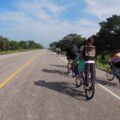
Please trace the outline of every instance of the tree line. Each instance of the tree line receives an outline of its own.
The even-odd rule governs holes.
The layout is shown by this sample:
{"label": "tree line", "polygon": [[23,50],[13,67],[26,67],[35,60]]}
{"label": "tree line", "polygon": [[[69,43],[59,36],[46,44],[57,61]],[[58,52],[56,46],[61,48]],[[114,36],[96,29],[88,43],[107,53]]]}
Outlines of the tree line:
{"label": "tree line", "polygon": [[[120,50],[120,16],[116,15],[114,15],[110,17],[100,23],[99,22],[100,27],[99,31],[95,34],[89,37],[93,37],[94,39],[94,43],[96,47],[97,51],[98,56],[99,55],[102,54],[103,59],[104,57],[104,55],[113,53],[114,51],[119,50]],[[85,43],[87,38],[83,38],[81,35],[75,34],[70,34],[68,35],[67,35],[61,40],[54,42],[53,41],[50,45],[50,48],[53,49],[60,47],[62,51],[65,51],[73,44],[77,45],[79,49],[82,45],[86,44]]]}
{"label": "tree line", "polygon": [[54,42],[50,44],[50,48],[54,50],[54,49],[59,48],[63,51],[66,51],[74,44],[79,48],[82,46],[85,40],[85,38],[83,38],[79,35],[75,34],[68,34],[70,35],[66,35],[63,39],[58,41],[59,42]]}
{"label": "tree line", "polygon": [[38,43],[37,43],[32,40],[25,41],[23,40],[20,41],[10,40],[8,38],[1,36],[0,37],[0,51],[6,51],[13,50],[28,49],[40,49],[44,47],[40,44]]}

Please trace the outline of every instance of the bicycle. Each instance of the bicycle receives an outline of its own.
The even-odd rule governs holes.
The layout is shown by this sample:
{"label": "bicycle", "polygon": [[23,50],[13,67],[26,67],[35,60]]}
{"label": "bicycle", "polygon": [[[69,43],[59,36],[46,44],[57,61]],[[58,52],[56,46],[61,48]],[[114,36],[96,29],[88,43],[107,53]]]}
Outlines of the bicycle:
{"label": "bicycle", "polygon": [[[87,100],[92,99],[94,97],[94,94],[95,94],[95,86],[94,86],[94,81],[91,78],[90,74],[89,74],[88,86],[89,86],[89,89],[87,89],[85,87],[83,87],[85,91],[85,95]],[[76,81],[76,87],[79,87],[84,84],[83,83],[85,79],[85,73],[84,72],[79,73],[78,75],[76,75],[75,80]],[[90,72],[89,72],[90,73]]]}
{"label": "bicycle", "polygon": [[75,76],[74,69],[75,66],[73,64],[73,60],[69,60],[67,64],[67,74],[72,73],[72,77],[74,77]]}
{"label": "bicycle", "polygon": [[116,77],[117,79],[118,77],[119,83],[120,85],[120,78],[116,73],[117,68],[115,66],[113,63],[108,63],[109,67],[107,68],[106,75],[108,80],[111,81]]}
{"label": "bicycle", "polygon": [[115,68],[113,64],[112,63],[108,63],[108,67],[106,73],[107,78],[110,82],[111,81],[114,79],[115,75]]}

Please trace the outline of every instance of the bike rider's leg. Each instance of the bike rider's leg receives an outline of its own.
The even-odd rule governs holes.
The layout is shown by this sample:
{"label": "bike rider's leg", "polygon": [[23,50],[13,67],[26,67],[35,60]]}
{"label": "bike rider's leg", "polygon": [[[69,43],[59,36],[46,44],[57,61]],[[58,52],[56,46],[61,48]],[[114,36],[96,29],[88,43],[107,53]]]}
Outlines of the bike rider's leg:
{"label": "bike rider's leg", "polygon": [[95,83],[96,78],[96,74],[95,65],[96,64],[92,63],[91,62],[90,67],[91,78],[94,82]]}
{"label": "bike rider's leg", "polygon": [[70,73],[70,67],[71,67],[70,63],[70,59],[69,58],[67,65],[67,73]]}
{"label": "bike rider's leg", "polygon": [[116,62],[115,64],[116,70],[115,68],[115,73],[116,77],[120,78],[120,62]]}
{"label": "bike rider's leg", "polygon": [[72,66],[71,68],[72,72],[72,77],[75,77],[75,70],[76,68],[75,67],[77,66],[73,65]]}
{"label": "bike rider's leg", "polygon": [[84,84],[87,88],[88,84],[89,74],[90,68],[90,64],[89,63],[85,63],[85,77],[83,85]]}
{"label": "bike rider's leg", "polygon": [[77,63],[74,67],[74,76],[78,75],[78,65]]}
{"label": "bike rider's leg", "polygon": [[116,68],[115,73],[118,78],[120,78],[120,68]]}
{"label": "bike rider's leg", "polygon": [[[76,66],[76,65],[72,63],[71,63],[72,65],[72,70],[71,68],[72,72],[72,77],[75,77],[76,72],[75,74]],[[72,56],[72,62],[75,60],[75,56]]]}

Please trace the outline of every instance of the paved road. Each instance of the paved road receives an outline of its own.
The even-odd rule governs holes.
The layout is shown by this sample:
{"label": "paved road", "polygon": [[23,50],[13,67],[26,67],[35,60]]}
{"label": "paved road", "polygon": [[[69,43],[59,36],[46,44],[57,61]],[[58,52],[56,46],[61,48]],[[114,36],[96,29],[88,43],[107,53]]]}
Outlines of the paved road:
{"label": "paved road", "polygon": [[95,97],[92,100],[86,101],[84,94],[83,88],[76,88],[74,79],[66,75],[66,67],[65,69],[66,63],[64,57],[59,57],[54,53],[50,52],[46,50],[37,50],[39,51],[34,51],[17,54],[4,56],[0,56],[0,120],[120,120],[120,87],[117,80],[110,82],[106,80],[105,72],[97,70],[97,80],[96,89]]}

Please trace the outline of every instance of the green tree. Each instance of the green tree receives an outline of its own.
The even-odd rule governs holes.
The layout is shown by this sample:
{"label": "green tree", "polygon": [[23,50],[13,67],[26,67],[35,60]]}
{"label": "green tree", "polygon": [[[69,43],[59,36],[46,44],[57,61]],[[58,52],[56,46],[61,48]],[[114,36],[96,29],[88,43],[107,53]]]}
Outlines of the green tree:
{"label": "green tree", "polygon": [[98,33],[97,32],[95,43],[97,47],[97,50],[101,53],[110,52],[114,50],[120,49],[120,16],[114,15],[113,16],[106,19],[107,20],[100,23],[100,27],[101,27]]}
{"label": "green tree", "polygon": [[27,49],[27,45],[26,41],[21,41],[18,43],[20,48],[23,49]]}
{"label": "green tree", "polygon": [[82,38],[80,35],[74,34],[68,34],[70,35],[66,35],[63,39],[58,41],[59,42],[54,42],[50,44],[50,47],[55,48],[60,47],[62,51],[66,51],[71,48],[71,47],[74,43],[77,47],[78,45],[78,49],[79,48],[82,46],[85,39],[86,38]]}
{"label": "green tree", "polygon": [[19,46],[17,41],[10,41],[10,50],[16,50],[20,47]]}

